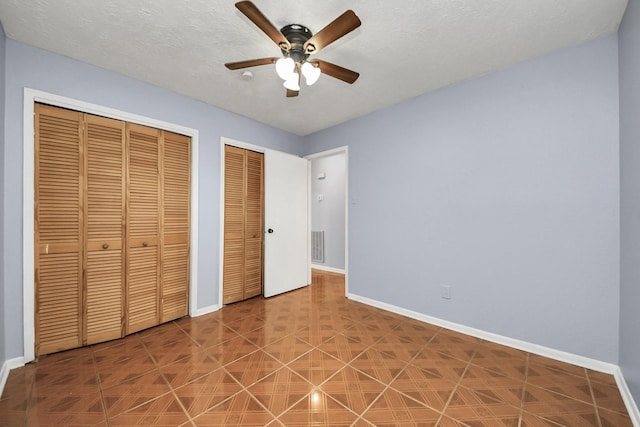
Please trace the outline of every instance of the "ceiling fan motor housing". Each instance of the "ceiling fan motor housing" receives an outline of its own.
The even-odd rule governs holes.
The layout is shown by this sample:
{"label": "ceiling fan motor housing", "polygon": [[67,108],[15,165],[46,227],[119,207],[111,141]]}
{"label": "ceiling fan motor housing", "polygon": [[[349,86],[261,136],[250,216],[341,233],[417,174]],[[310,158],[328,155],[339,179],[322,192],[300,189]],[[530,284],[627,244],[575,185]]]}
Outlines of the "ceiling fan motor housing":
{"label": "ceiling fan motor housing", "polygon": [[[286,47],[281,47],[282,52],[285,57],[290,57],[297,63],[302,63],[309,57],[309,53],[305,53],[304,45],[313,35],[311,31],[305,26],[297,24],[290,24],[283,27],[280,31],[290,43],[290,48],[286,50]],[[312,46],[310,45],[307,50]]]}

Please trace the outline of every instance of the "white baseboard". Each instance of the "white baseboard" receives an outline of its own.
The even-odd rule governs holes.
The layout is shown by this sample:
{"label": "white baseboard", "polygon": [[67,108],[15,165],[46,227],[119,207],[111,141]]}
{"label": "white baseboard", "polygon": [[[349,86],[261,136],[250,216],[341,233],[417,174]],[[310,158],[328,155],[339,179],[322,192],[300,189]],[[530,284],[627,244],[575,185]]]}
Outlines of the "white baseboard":
{"label": "white baseboard", "polygon": [[218,304],[214,304],[216,305],[213,305],[196,309],[195,313],[191,316],[193,317],[197,317],[205,315],[219,310],[222,307]]}
{"label": "white baseboard", "polygon": [[312,264],[311,263],[311,268],[314,269],[330,272],[341,274],[345,274],[345,270],[322,265]]}
{"label": "white baseboard", "polygon": [[10,370],[11,370],[25,365],[23,357],[18,357],[12,359],[6,360],[3,364],[0,370],[0,396],[2,395],[5,385],[9,375]]}
{"label": "white baseboard", "polygon": [[640,427],[640,413],[627,385],[621,370],[618,365],[589,358],[558,350],[484,331],[434,317],[354,294],[348,293],[347,298],[369,305],[425,322],[489,341],[560,361],[597,371],[613,375],[615,379],[632,421],[636,427]]}
{"label": "white baseboard", "polygon": [[617,366],[616,372],[613,374],[617,384],[620,393],[622,397],[632,422],[635,427],[640,427],[640,411],[629,389],[621,369]]}

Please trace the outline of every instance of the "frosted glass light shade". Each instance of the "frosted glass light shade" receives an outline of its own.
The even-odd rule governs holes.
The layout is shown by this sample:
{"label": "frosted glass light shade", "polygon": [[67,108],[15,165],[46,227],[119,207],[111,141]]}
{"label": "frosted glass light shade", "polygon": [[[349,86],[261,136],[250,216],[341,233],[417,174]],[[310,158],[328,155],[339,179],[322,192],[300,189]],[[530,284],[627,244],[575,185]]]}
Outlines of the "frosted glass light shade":
{"label": "frosted glass light shade", "polygon": [[278,76],[284,80],[290,79],[294,73],[295,69],[295,63],[292,58],[288,57],[289,58],[281,58],[277,60],[275,65]]}
{"label": "frosted glass light shade", "polygon": [[283,83],[283,86],[289,90],[298,91],[300,90],[299,81],[299,77],[298,73],[293,73],[292,76]]}
{"label": "frosted glass light shade", "polygon": [[310,62],[305,62],[301,68],[302,73],[305,77],[307,85],[310,86],[316,82],[320,76],[321,72],[320,68],[313,66]]}

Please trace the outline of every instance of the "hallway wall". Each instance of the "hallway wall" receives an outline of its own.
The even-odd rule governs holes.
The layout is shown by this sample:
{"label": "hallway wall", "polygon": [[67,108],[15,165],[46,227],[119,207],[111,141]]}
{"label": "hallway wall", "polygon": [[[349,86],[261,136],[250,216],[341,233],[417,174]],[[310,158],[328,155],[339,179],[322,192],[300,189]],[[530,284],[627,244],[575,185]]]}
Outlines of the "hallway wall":
{"label": "hallway wall", "polygon": [[620,89],[620,154],[621,176],[621,297],[620,320],[620,365],[636,401],[640,403],[640,340],[638,334],[640,328],[640,250],[640,170],[640,1],[630,0],[619,33]]}
{"label": "hallway wall", "polygon": [[[330,156],[311,159],[311,212],[312,230],[325,231],[325,262],[316,264],[334,269],[341,270],[345,269],[345,171],[345,154],[339,154]],[[320,173],[324,174],[325,178],[317,178]],[[318,200],[318,196],[322,196],[322,200]]]}

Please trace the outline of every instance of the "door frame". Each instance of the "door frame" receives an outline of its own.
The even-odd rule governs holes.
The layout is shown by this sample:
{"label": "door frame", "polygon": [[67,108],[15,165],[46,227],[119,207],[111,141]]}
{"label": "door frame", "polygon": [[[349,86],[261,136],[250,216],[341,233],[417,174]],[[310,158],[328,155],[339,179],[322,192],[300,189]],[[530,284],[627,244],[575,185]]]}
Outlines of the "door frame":
{"label": "door frame", "polygon": [[[280,151],[265,147],[228,138],[223,136],[220,141],[220,191],[219,206],[220,210],[219,217],[220,218],[219,225],[219,285],[218,308],[224,307],[223,300],[224,283],[223,279],[224,263],[224,210],[225,206],[224,199],[225,162],[224,147],[227,145],[252,151],[264,154],[267,151]],[[308,268],[307,277],[308,283],[311,283],[311,259],[310,246],[307,249],[307,264]],[[308,215],[307,238],[309,242],[310,234],[310,220]],[[266,169],[266,158],[264,165]]]}
{"label": "door frame", "polygon": [[[345,266],[344,270],[345,280],[345,296],[349,296],[349,251],[348,253],[349,245],[349,160],[348,146],[343,146],[332,149],[312,154],[305,156],[306,159],[310,160],[342,154],[345,156],[345,186],[344,190],[345,204],[345,239],[344,243],[345,247]],[[311,207],[312,202],[311,183],[313,178],[311,175],[311,167],[309,167],[309,188],[308,192],[309,200],[309,205],[308,209],[309,215],[309,224],[308,222],[309,234],[311,229],[311,218],[312,214]]]}
{"label": "door frame", "polygon": [[34,199],[35,189],[35,140],[35,106],[36,102],[152,127],[191,137],[191,178],[190,201],[190,239],[189,294],[189,315],[193,317],[198,315],[197,305],[198,238],[199,130],[107,107],[24,87],[23,111],[23,310],[24,364],[35,359],[35,274],[34,270],[35,232],[35,203]]}

